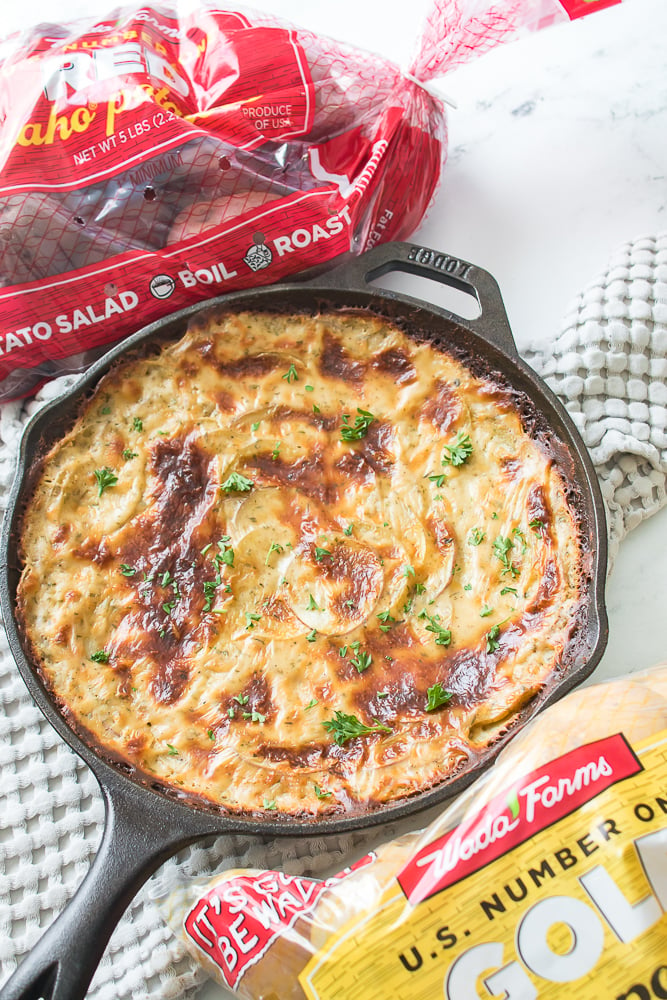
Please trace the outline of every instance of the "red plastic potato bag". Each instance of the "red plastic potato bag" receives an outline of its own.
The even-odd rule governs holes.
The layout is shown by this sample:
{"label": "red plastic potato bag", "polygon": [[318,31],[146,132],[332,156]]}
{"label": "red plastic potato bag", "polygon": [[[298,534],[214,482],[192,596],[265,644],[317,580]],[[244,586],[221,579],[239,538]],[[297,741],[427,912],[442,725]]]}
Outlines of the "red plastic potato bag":
{"label": "red plastic potato bag", "polygon": [[192,303],[231,291],[274,282],[324,264],[344,252],[359,253],[382,241],[407,238],[419,224],[436,189],[446,150],[444,106],[422,83],[513,35],[522,27],[533,29],[619,0],[496,0],[437,0],[407,73],[385,60],[245,9],[221,10],[209,4],[187,13],[176,3],[135,6],[68,25],[41,25],[0,44],[0,400],[26,395],[49,377],[81,370],[106,347],[148,323]]}

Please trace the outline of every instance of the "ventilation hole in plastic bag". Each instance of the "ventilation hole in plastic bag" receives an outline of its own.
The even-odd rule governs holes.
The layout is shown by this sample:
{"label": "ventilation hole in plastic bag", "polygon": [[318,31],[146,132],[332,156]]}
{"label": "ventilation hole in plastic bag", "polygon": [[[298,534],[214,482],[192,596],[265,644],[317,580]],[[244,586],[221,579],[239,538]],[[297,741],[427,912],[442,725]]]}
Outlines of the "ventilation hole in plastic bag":
{"label": "ventilation hole in plastic bag", "polygon": [[143,196],[145,200],[149,202],[155,200],[157,196],[155,189],[151,186],[147,186],[144,191]]}

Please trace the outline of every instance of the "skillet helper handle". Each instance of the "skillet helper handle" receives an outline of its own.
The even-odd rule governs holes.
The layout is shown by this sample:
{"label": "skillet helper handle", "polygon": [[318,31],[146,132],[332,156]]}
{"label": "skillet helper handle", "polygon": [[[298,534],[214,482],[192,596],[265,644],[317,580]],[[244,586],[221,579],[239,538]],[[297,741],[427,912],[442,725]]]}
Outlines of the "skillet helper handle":
{"label": "skillet helper handle", "polygon": [[[479,305],[480,315],[474,319],[463,318],[439,306],[429,306],[436,312],[470,330],[512,357],[517,357],[518,353],[498,284],[489,272],[460,258],[416,244],[404,242],[390,242],[376,247],[358,256],[350,256],[338,267],[314,280],[312,284],[327,285],[368,291],[369,283],[388,273],[398,271],[424,277],[448,285],[473,297]],[[393,297],[397,294],[382,289],[382,295]]]}
{"label": "skillet helper handle", "polygon": [[173,853],[202,836],[202,832],[186,831],[180,823],[172,834],[165,811],[164,817],[153,815],[153,821],[145,830],[145,806],[132,787],[121,789],[117,784],[111,795],[105,788],[106,823],[100,847],[87,874],[76,893],[0,991],[0,1000],[83,1000],[110,937],[127,906],[148,877]]}

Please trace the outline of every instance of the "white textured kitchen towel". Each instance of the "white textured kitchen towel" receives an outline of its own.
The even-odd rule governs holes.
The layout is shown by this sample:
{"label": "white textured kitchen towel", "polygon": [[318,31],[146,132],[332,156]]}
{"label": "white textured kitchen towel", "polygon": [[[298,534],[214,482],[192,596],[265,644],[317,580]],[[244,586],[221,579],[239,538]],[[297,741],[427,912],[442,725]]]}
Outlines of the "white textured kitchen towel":
{"label": "white textured kitchen towel", "polygon": [[[631,241],[616,252],[606,270],[578,297],[565,321],[563,332],[548,352],[534,347],[523,354],[563,400],[591,452],[599,476],[609,516],[610,556],[614,558],[624,534],[665,503],[667,472],[667,238],[667,234]],[[90,772],[62,742],[33,705],[11,659],[3,632],[0,628],[0,982],[4,981],[80,883],[99,842],[103,819],[102,799]],[[137,1000],[187,997],[202,980],[202,973],[162,921],[149,889],[140,893],[118,926],[88,994],[95,1000]],[[164,867],[152,884],[167,885],[179,870],[199,875],[223,864],[275,868],[317,876],[334,871],[380,836],[378,831],[321,839],[253,840],[237,837],[220,837],[211,845],[194,847]],[[33,401],[0,406],[0,506],[9,488],[22,427],[32,412],[63,389],[64,379],[44,387]],[[381,836],[387,838],[395,831],[384,827]]]}

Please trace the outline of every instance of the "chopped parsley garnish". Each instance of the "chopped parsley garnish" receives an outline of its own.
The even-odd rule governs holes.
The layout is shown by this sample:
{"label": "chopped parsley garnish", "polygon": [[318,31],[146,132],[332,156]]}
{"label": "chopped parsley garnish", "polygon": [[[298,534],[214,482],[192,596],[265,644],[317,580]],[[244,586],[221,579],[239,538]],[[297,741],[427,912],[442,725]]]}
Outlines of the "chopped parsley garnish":
{"label": "chopped parsley garnish", "polygon": [[314,387],[311,385],[308,384],[304,386],[306,392],[312,392],[314,391]]}
{"label": "chopped parsley garnish", "polygon": [[289,383],[293,381],[298,380],[298,373],[296,368],[293,362],[286,373],[281,377]]}
{"label": "chopped parsley garnish", "polygon": [[94,475],[98,485],[98,496],[101,496],[105,489],[113,486],[118,482],[118,478],[108,466],[103,468],[94,470]]}
{"label": "chopped parsley garnish", "polygon": [[358,416],[355,419],[354,427],[349,424],[350,414],[344,414],[342,418],[341,437],[341,441],[352,441],[359,440],[366,436],[371,423],[376,419],[373,414],[360,408],[356,408]]}
{"label": "chopped parsley garnish", "polygon": [[486,652],[491,653],[495,652],[499,645],[500,625],[496,624],[486,634]]}
{"label": "chopped parsley garnish", "polygon": [[470,583],[466,583],[463,588],[465,591],[469,591],[472,590],[472,584]]}
{"label": "chopped parsley garnish", "polygon": [[351,536],[353,528],[353,524],[351,523],[343,529],[343,533],[347,536]]}
{"label": "chopped parsley garnish", "polygon": [[480,617],[487,617],[492,614],[494,609],[485,603],[480,612]]}
{"label": "chopped parsley garnish", "polygon": [[316,629],[312,629],[307,635],[306,638],[308,642],[315,642],[317,637],[317,633]]}
{"label": "chopped parsley garnish", "polygon": [[425,584],[421,582],[417,582],[415,585],[415,592],[418,596],[419,595],[423,594],[426,590],[426,588]]}
{"label": "chopped parsley garnish", "polygon": [[468,538],[468,544],[475,546],[479,546],[485,537],[485,532],[481,528],[475,527],[470,532]]}
{"label": "chopped parsley garnish", "polygon": [[236,472],[231,474],[225,482],[221,485],[221,489],[226,492],[249,492],[254,484],[253,481]]}
{"label": "chopped parsley garnish", "polygon": [[447,476],[444,474],[435,474],[431,475],[428,475],[428,479],[432,482],[434,482],[437,488],[442,488],[447,481]]}
{"label": "chopped parsley garnish", "polygon": [[415,577],[415,571],[412,565],[408,564],[404,564],[402,568],[403,571],[402,575],[406,578],[409,576]]}
{"label": "chopped parsley garnish", "polygon": [[250,630],[254,628],[256,623],[261,620],[261,616],[255,613],[251,613],[245,612],[246,624],[246,630]]}
{"label": "chopped parsley garnish", "polygon": [[442,687],[441,683],[437,682],[427,690],[427,700],[426,711],[433,711],[442,706],[447,704],[451,701],[453,694]]}
{"label": "chopped parsley garnish", "polygon": [[166,744],[166,745],[168,749],[168,754],[171,755],[179,755],[179,751],[176,747],[169,743]]}
{"label": "chopped parsley garnish", "polygon": [[272,542],[268,551],[265,561],[265,565],[268,565],[271,554],[274,552],[282,553],[284,551],[284,547],[278,543]]}
{"label": "chopped parsley garnish", "polygon": [[312,610],[319,611],[321,610],[314,599],[312,594],[309,594],[309,598],[308,603],[306,607],[307,610]]}
{"label": "chopped parsley garnish", "polygon": [[102,663],[107,663],[109,660],[109,654],[106,650],[102,649],[95,652],[90,655],[90,659],[95,662]]}
{"label": "chopped parsley garnish", "polygon": [[249,697],[248,695],[244,695],[240,695],[234,696],[234,700],[240,705],[244,705],[248,703]]}
{"label": "chopped parsley garnish", "polygon": [[316,546],[315,549],[315,553],[314,553],[316,561],[320,562],[323,558],[331,556],[331,552],[325,548],[320,547]]}
{"label": "chopped parsley garnish", "polygon": [[382,623],[380,626],[380,630],[384,632],[388,632],[392,625],[396,623],[396,619],[391,615],[389,611],[384,611],[377,614],[376,616]]}
{"label": "chopped parsley garnish", "polygon": [[313,406],[313,413],[315,414],[319,414],[321,411],[319,407],[315,403]]}
{"label": "chopped parsley garnish", "polygon": [[143,422],[139,417],[134,417],[133,422],[133,426],[132,424],[134,430],[139,432],[143,431]]}
{"label": "chopped parsley garnish", "polygon": [[166,615],[170,615],[174,608],[176,603],[175,600],[171,602],[167,602],[163,603],[162,607]]}
{"label": "chopped parsley garnish", "polygon": [[307,711],[314,707],[318,704],[318,699],[314,698],[306,705],[304,710]]}
{"label": "chopped parsley garnish", "polygon": [[345,657],[347,653],[347,645],[343,645],[345,646],[339,647],[339,654],[341,658]]}
{"label": "chopped parsley garnish", "polygon": [[518,596],[518,593],[516,589],[512,587],[504,586],[500,591],[500,595],[503,596],[507,594],[513,594],[514,596]]}
{"label": "chopped parsley garnish", "polygon": [[255,432],[259,429],[260,423],[259,421],[252,423],[251,428],[252,431]]}
{"label": "chopped parsley garnish", "polygon": [[472,454],[473,450],[469,435],[459,432],[455,444],[451,446],[445,445],[443,450],[449,454],[443,455],[442,464],[455,466],[455,467],[463,465]]}
{"label": "chopped parsley garnish", "polygon": [[351,664],[356,667],[357,671],[360,673],[364,672],[372,664],[372,658],[371,654],[361,651],[357,651],[356,656],[350,660]]}
{"label": "chopped parsley garnish", "polygon": [[243,712],[242,714],[244,719],[261,724],[264,724],[266,716],[262,714],[254,709],[250,712]]}
{"label": "chopped parsley garnish", "polygon": [[[232,548],[225,547],[218,553],[214,556],[214,561],[228,566],[233,568],[234,562],[234,552]],[[221,545],[220,541],[217,545]]]}
{"label": "chopped parsley garnish", "polygon": [[314,784],[314,788],[316,796],[320,799],[323,799],[332,795],[332,791],[325,791],[321,789],[319,785]]}
{"label": "chopped parsley garnish", "polygon": [[518,528],[513,528],[513,534],[521,541],[521,554],[525,554],[528,547],[523,532]]}
{"label": "chopped parsley garnish", "polygon": [[369,727],[363,723],[355,716],[336,710],[333,718],[322,723],[325,729],[332,734],[337,745],[341,746],[351,739],[377,732],[392,733],[391,728],[376,721],[375,725]]}
{"label": "chopped parsley garnish", "polygon": [[133,452],[131,449],[127,448],[122,451],[122,456],[125,461],[130,460],[138,456],[139,452]]}
{"label": "chopped parsley garnish", "polygon": [[501,562],[504,568],[502,573],[510,573],[514,577],[519,576],[519,571],[510,560],[509,553],[513,546],[512,540],[508,537],[504,537],[500,534],[493,543],[493,549],[494,553]]}
{"label": "chopped parsley garnish", "polygon": [[270,800],[264,797],[263,802],[263,807],[268,810],[277,810],[277,804],[275,800]]}
{"label": "chopped parsley garnish", "polygon": [[120,570],[121,574],[127,577],[134,576],[136,572],[136,568],[124,563],[120,564]]}
{"label": "chopped parsley garnish", "polygon": [[529,522],[529,527],[531,527],[536,534],[540,534],[545,528],[545,523],[541,519],[535,518]]}
{"label": "chopped parsley garnish", "polygon": [[278,440],[275,444],[273,449],[271,453],[271,457],[275,460],[277,460],[280,450],[281,444]]}
{"label": "chopped parsley garnish", "polygon": [[424,610],[420,613],[419,618],[426,619],[429,623],[426,627],[427,631],[432,632],[436,636],[435,640],[436,644],[444,646],[449,646],[451,642],[451,631],[439,624],[439,615],[431,616]]}
{"label": "chopped parsley garnish", "polygon": [[209,729],[207,732],[208,738],[212,741],[216,740],[215,739],[215,734],[213,730]]}

